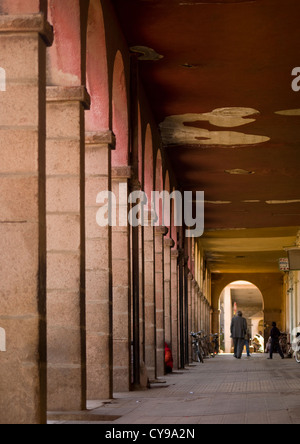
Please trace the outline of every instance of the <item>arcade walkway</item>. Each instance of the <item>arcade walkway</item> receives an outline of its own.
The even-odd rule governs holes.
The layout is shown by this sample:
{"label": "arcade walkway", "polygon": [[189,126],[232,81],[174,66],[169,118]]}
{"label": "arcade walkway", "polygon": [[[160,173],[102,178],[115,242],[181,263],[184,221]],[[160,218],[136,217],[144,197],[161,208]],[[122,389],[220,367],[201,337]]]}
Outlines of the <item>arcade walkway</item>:
{"label": "arcade walkway", "polygon": [[[165,377],[166,384],[155,385],[149,390],[116,395],[116,399],[101,406],[96,402],[89,402],[90,410],[86,419],[81,412],[81,421],[87,423],[93,423],[101,418],[101,424],[239,424],[300,424],[300,368],[293,359],[283,361],[276,355],[273,361],[266,360],[266,355],[255,355],[251,358],[244,358],[240,361],[234,360],[232,356],[224,355],[205,362],[205,365],[198,364],[188,369]],[[56,418],[52,415],[50,423],[74,423],[66,416]],[[110,421],[117,417],[116,421]]]}

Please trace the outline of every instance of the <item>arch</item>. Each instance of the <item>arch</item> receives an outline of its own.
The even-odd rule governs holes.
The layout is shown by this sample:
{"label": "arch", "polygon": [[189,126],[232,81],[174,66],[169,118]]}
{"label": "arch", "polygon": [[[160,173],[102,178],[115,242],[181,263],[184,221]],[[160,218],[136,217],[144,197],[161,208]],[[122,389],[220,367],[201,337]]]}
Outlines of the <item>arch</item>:
{"label": "arch", "polygon": [[0,328],[0,352],[6,352],[6,333],[4,329],[2,328]]}
{"label": "arch", "polygon": [[112,166],[127,166],[129,157],[129,134],[128,111],[127,89],[126,84],[124,63],[122,55],[120,51],[118,51],[115,58],[113,76],[112,103],[112,129],[116,137],[116,149],[112,154]]}
{"label": "arch", "polygon": [[228,273],[228,274],[221,275],[221,279],[218,279],[215,286],[216,288],[216,292],[219,294],[229,285],[234,283],[240,281],[248,282],[258,288],[262,295],[264,300],[263,295],[264,291],[260,277],[260,275],[252,274],[232,274]]}
{"label": "arch", "polygon": [[109,117],[110,113],[109,98],[107,55],[105,27],[103,13],[100,0],[90,0],[89,10],[88,10],[87,33],[86,68],[87,86],[88,91],[92,99],[90,110],[86,112],[86,130],[91,132],[101,129],[105,129],[109,128]]}
{"label": "arch", "polygon": [[0,91],[5,92],[6,90],[6,72],[4,68],[0,67]]}
{"label": "arch", "polygon": [[54,28],[54,44],[48,50],[47,54],[48,58],[47,81],[47,85],[64,86],[80,86],[86,82],[82,82],[82,73],[86,70],[82,63],[82,59],[81,55],[82,51],[81,32],[80,4],[79,0],[49,0],[48,5],[48,11],[49,19]]}
{"label": "arch", "polygon": [[232,317],[237,314],[237,311],[242,311],[244,316],[247,320],[248,328],[251,338],[254,338],[259,333],[262,337],[262,347],[260,351],[264,351],[264,341],[263,343],[264,332],[259,329],[260,323],[264,324],[264,301],[262,293],[256,285],[249,281],[240,280],[229,283],[224,287],[219,296],[219,308],[220,318],[219,322],[220,328],[221,348],[227,353],[231,353],[232,343],[230,329]]}

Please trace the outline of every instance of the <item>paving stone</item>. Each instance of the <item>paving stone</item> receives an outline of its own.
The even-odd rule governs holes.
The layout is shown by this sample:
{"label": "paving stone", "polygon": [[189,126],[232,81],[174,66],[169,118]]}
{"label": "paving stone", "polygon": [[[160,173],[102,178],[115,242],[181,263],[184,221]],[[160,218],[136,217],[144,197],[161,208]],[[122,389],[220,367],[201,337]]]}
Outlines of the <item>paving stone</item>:
{"label": "paving stone", "polygon": [[101,424],[300,424],[300,366],[293,360],[282,361],[278,358],[268,362],[265,355],[254,355],[251,360],[244,359],[237,361],[227,354],[221,356],[172,375],[168,375],[164,379],[167,383],[145,391],[115,394],[115,399],[108,404],[100,401],[93,401],[89,405],[94,415],[104,416],[120,416],[115,422],[102,420]]}

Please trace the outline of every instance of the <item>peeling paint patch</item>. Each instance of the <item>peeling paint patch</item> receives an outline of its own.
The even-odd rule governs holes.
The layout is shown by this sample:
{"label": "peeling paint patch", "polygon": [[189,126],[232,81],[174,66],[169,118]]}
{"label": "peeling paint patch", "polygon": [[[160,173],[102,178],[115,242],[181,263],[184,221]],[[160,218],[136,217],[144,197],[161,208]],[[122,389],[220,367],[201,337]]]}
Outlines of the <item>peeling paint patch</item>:
{"label": "peeling paint patch", "polygon": [[219,108],[212,111],[208,113],[187,115],[190,116],[195,116],[196,121],[208,121],[212,125],[220,127],[232,128],[241,126],[255,122],[256,118],[249,118],[249,116],[256,116],[260,114],[257,110],[249,108],[235,107],[229,107],[225,108]]}
{"label": "peeling paint patch", "polygon": [[141,61],[156,61],[160,60],[164,58],[164,56],[157,53],[154,49],[144,46],[134,46],[130,48],[130,51],[136,53],[140,54],[141,55],[137,58]]}
{"label": "peeling paint patch", "polygon": [[291,110],[286,110],[275,112],[275,114],[285,116],[300,116],[300,109],[293,109]]}
{"label": "peeling paint patch", "polygon": [[260,114],[256,110],[245,108],[220,108],[209,113],[199,114],[190,114],[170,116],[165,119],[160,125],[163,142],[166,145],[222,145],[226,146],[247,145],[252,145],[267,142],[271,138],[263,136],[247,134],[231,131],[211,131],[197,127],[187,126],[186,123],[197,123],[203,121],[207,121],[216,126],[223,127],[235,127],[244,125],[255,121],[255,119],[244,118],[254,114]]}
{"label": "peeling paint patch", "polygon": [[220,205],[228,205],[233,203],[230,201],[205,201],[205,204]]}
{"label": "peeling paint patch", "polygon": [[274,200],[266,201],[267,204],[272,205],[278,205],[289,204],[300,203],[300,199],[295,199],[297,200]]}
{"label": "peeling paint patch", "polygon": [[253,171],[249,171],[242,169],[234,169],[230,170],[225,170],[225,173],[232,175],[252,175],[256,173]]}
{"label": "peeling paint patch", "polygon": [[261,201],[259,200],[246,200],[242,201],[242,203],[261,203]]}

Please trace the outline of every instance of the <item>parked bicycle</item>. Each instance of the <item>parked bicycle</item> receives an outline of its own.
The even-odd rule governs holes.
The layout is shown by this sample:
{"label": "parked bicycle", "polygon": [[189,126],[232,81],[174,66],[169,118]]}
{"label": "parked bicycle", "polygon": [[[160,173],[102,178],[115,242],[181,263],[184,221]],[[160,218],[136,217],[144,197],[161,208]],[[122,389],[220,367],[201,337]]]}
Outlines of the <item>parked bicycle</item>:
{"label": "parked bicycle", "polygon": [[291,345],[289,341],[288,340],[288,334],[285,332],[281,332],[281,335],[279,339],[280,346],[286,358],[292,358],[293,356],[293,350]]}
{"label": "parked bicycle", "polygon": [[205,335],[203,330],[200,335],[200,340],[204,354],[204,358],[207,359],[214,357],[215,357],[214,349],[214,345],[212,344],[211,339],[210,339],[212,335],[208,336],[210,335]]}
{"label": "parked bicycle", "polygon": [[202,332],[194,333],[196,332],[191,332],[190,335],[192,338],[192,358],[194,362],[204,363],[204,351],[202,346],[201,339],[200,337]]}
{"label": "parked bicycle", "polygon": [[213,339],[212,338],[213,350],[213,355],[215,356],[219,354],[220,353],[219,336],[218,334],[214,334],[212,335],[211,335]]}

